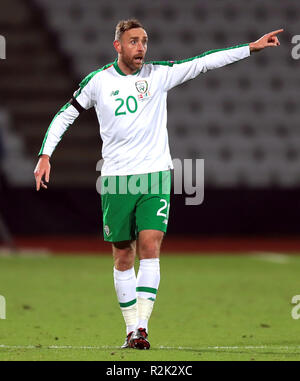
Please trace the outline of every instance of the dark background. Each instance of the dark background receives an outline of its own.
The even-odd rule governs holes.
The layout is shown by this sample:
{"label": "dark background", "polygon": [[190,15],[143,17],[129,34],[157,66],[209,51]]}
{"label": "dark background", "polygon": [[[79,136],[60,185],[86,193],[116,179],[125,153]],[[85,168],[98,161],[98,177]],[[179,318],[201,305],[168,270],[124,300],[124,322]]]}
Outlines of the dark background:
{"label": "dark background", "polygon": [[0,18],[0,34],[6,37],[6,60],[0,60],[0,103],[1,161],[0,212],[1,218],[13,237],[92,235],[102,238],[102,220],[100,196],[95,189],[97,180],[96,163],[101,157],[101,139],[94,109],[79,117],[66,133],[51,159],[52,169],[49,190],[36,193],[34,184],[33,172],[44,135],[55,113],[69,100],[82,78],[92,71],[114,60],[115,54],[112,45],[115,25],[121,18],[138,17],[149,34],[148,59],[182,59],[200,54],[207,50],[222,48],[256,40],[268,31],[284,28],[285,32],[279,36],[281,47],[267,49],[233,65],[212,71],[171,91],[168,100],[168,127],[172,158],[205,158],[205,201],[199,206],[185,206],[184,196],[172,195],[168,232],[171,236],[239,236],[254,237],[297,236],[299,232],[300,196],[299,61],[292,58],[292,36],[299,33],[299,18],[300,4],[291,0],[219,1],[152,1],[147,4],[139,1],[130,1],[2,0]]}

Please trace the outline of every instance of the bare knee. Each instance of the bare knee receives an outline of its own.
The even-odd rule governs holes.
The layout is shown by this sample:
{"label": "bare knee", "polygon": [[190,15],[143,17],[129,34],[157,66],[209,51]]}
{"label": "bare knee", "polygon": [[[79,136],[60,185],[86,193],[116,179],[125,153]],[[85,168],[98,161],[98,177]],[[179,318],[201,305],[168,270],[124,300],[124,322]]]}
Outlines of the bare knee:
{"label": "bare knee", "polygon": [[121,271],[125,271],[133,267],[134,265],[135,256],[136,252],[136,242],[134,241],[121,241],[123,242],[119,242],[113,243],[113,249],[114,265],[117,270]]}
{"label": "bare knee", "polygon": [[139,259],[159,258],[160,254],[160,249],[164,233],[160,231],[150,230],[144,230],[139,233],[138,245]]}

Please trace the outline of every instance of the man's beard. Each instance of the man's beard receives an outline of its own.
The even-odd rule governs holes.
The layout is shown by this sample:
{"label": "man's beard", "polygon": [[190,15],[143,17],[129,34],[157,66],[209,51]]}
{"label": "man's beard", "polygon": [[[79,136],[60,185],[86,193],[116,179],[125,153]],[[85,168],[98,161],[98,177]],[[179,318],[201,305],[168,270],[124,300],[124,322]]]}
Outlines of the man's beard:
{"label": "man's beard", "polygon": [[[141,66],[139,65],[134,62],[134,57],[130,58],[130,57],[123,53],[121,57],[123,64],[129,68],[130,70],[135,71],[133,70],[138,70]],[[142,64],[143,62],[143,58],[141,62]]]}

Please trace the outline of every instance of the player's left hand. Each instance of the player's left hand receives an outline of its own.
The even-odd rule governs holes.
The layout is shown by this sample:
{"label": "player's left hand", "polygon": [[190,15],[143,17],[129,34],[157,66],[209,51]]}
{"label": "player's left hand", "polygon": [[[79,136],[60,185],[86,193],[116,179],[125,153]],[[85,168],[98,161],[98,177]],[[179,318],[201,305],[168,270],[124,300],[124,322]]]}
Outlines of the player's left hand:
{"label": "player's left hand", "polygon": [[252,52],[259,51],[267,47],[273,47],[278,46],[281,44],[280,43],[277,36],[276,35],[283,32],[285,30],[283,29],[279,29],[266,34],[256,41],[249,44],[250,50]]}

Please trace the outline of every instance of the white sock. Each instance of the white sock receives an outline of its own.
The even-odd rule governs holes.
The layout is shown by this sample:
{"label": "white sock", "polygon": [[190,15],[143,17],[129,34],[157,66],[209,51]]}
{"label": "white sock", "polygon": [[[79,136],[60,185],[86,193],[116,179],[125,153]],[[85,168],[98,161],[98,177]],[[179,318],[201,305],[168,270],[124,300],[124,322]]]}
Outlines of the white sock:
{"label": "white sock", "polygon": [[137,296],[138,300],[137,304],[138,316],[137,328],[145,328],[148,332],[148,322],[151,315],[158,288],[160,281],[160,267],[159,258],[153,258],[147,259],[140,260],[140,265],[137,278]]}
{"label": "white sock", "polygon": [[117,296],[123,316],[126,326],[126,335],[130,332],[135,330],[137,323],[137,311],[136,288],[136,277],[134,267],[130,269],[125,271],[121,271],[114,269],[114,283],[116,291]]}

